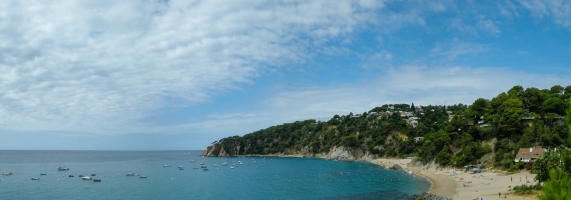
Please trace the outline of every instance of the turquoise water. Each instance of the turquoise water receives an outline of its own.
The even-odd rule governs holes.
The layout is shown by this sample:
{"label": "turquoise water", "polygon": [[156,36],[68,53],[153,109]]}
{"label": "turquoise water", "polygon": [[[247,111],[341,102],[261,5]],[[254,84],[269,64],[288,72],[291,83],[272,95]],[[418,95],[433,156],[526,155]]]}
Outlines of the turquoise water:
{"label": "turquoise water", "polygon": [[[0,176],[0,199],[412,199],[412,195],[429,190],[430,184],[426,179],[416,176],[405,174],[400,171],[386,170],[370,163],[331,161],[311,158],[239,157],[220,158],[200,157],[201,151],[0,151],[0,173],[12,172],[12,176]],[[79,174],[88,176],[94,173],[101,182],[81,180]],[[209,171],[192,168],[199,163],[207,164]],[[125,176],[130,170],[141,176],[147,176],[146,179],[135,176]],[[68,171],[56,171],[60,165],[71,169]],[[233,162],[237,164],[237,168],[229,169]],[[228,166],[221,166],[224,161],[228,161]],[[39,177],[41,180],[31,180],[31,177]],[[179,165],[183,166],[185,170],[178,170]],[[75,177],[67,177],[72,173]],[[238,161],[244,162],[239,166]]]}

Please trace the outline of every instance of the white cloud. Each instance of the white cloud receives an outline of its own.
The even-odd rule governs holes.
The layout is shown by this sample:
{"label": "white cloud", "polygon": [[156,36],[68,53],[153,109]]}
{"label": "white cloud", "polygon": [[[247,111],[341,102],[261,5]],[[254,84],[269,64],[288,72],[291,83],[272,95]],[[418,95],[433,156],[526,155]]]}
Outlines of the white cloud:
{"label": "white cloud", "polygon": [[[166,109],[182,107],[206,101],[214,94],[246,84],[265,71],[289,63],[303,62],[311,57],[313,51],[332,39],[351,33],[361,24],[366,22],[373,11],[384,7],[383,2],[361,1],[201,1],[196,2],[182,1],[155,2],[143,1],[59,1],[55,2],[33,1],[1,1],[0,6],[0,89],[0,114],[8,123],[4,128],[12,130],[68,130],[107,133],[144,131],[138,121],[147,117],[160,114]],[[330,49],[333,54],[344,50]]]}
{"label": "white cloud", "polygon": [[497,23],[489,19],[483,19],[481,20],[480,20],[476,23],[477,27],[491,35],[493,35],[497,36],[501,34],[501,30],[500,29],[496,24]]}
{"label": "white cloud", "polygon": [[456,38],[451,41],[443,44],[439,42],[436,43],[434,48],[430,50],[430,55],[434,57],[439,57],[443,56],[451,60],[456,59],[458,56],[476,54],[490,50],[486,45],[468,42],[463,42]]}
{"label": "white cloud", "polygon": [[571,2],[563,0],[520,0],[520,2],[523,6],[531,11],[533,15],[539,18],[551,18],[555,23],[560,25],[566,28],[571,28]]}

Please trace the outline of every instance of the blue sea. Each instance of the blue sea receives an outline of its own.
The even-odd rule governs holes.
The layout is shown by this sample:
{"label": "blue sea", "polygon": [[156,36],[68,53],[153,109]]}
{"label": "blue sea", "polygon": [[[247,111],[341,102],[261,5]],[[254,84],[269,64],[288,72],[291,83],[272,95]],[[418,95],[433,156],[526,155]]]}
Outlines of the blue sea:
{"label": "blue sea", "polygon": [[[9,176],[0,175],[0,199],[323,199],[327,200],[348,199],[412,199],[414,194],[419,194],[430,189],[430,183],[422,177],[406,174],[401,171],[383,169],[377,165],[361,162],[330,161],[316,158],[242,157],[200,157],[201,151],[0,151],[0,173],[13,173]],[[101,179],[101,183],[82,179],[78,175],[90,176],[95,173],[94,178]],[[193,169],[200,163],[204,163],[209,170]],[[69,171],[57,171],[59,166],[69,168]],[[125,176],[129,172],[134,172],[136,176]],[[233,163],[237,166],[233,169],[229,168]],[[222,166],[222,162],[227,162],[228,166]],[[183,166],[183,170],[178,169],[179,164]],[[36,176],[39,180],[30,180]]]}

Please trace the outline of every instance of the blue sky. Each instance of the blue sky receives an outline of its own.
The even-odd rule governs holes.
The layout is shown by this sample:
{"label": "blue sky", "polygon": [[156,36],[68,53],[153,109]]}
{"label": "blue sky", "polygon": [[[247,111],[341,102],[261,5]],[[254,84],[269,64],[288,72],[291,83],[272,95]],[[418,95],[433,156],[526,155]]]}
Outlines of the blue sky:
{"label": "blue sky", "polygon": [[544,89],[556,85],[571,86],[571,2],[555,0],[485,1],[296,1],[212,1],[8,1],[0,1],[0,131],[0,149],[141,150],[198,150],[223,137],[241,135],[274,125],[306,119],[327,119],[336,114],[361,113],[384,104],[412,102],[416,105],[469,104],[479,97],[490,99],[516,85]]}

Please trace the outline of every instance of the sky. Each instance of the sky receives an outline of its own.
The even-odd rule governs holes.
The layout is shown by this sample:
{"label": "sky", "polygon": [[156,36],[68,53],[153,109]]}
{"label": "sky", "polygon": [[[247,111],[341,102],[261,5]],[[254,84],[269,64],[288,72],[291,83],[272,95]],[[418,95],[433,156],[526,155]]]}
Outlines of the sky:
{"label": "sky", "polygon": [[307,119],[327,120],[336,114],[362,113],[382,104],[406,103],[418,105],[471,104],[478,98],[490,99],[516,85],[548,89],[554,85],[571,86],[571,2],[559,0],[454,1],[356,0],[351,1],[253,0],[230,1],[224,0],[192,1],[161,0],[121,1],[94,0],[76,1],[13,1],[0,1],[0,150],[203,150],[214,141],[229,136],[242,135],[275,125]]}

